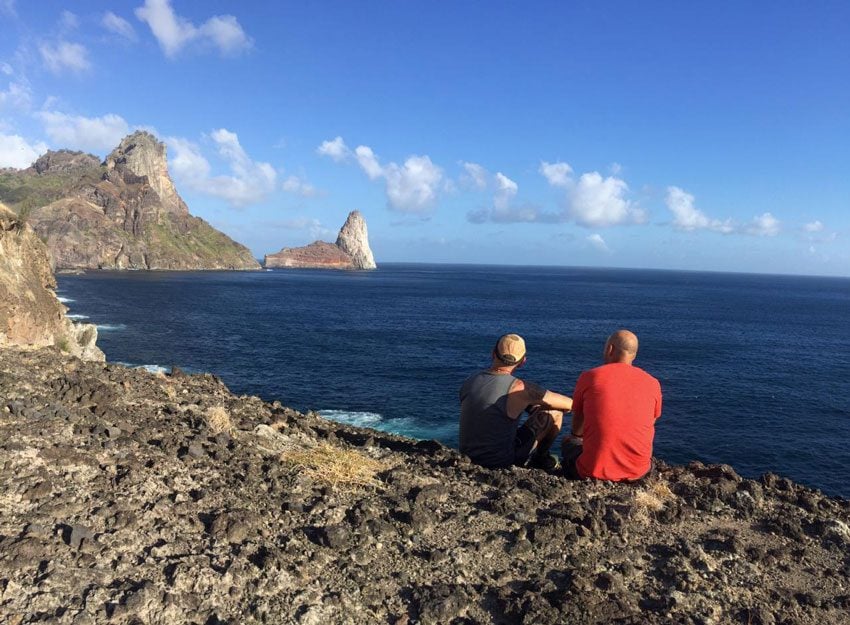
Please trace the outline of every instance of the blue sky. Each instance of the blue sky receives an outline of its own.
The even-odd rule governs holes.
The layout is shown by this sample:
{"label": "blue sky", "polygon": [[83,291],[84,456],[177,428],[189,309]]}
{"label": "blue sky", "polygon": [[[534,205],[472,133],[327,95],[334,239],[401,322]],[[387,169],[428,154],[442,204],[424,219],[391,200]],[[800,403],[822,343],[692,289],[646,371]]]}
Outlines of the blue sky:
{"label": "blue sky", "polygon": [[31,2],[0,0],[0,166],[24,167],[46,148],[82,149],[103,157],[133,128],[150,129],[168,144],[170,171],[190,210],[250,247],[257,256],[321,238],[332,241],[350,209],[365,214],[377,261],[576,265],[850,275],[850,4],[843,2],[605,2],[241,2],[169,0]]}

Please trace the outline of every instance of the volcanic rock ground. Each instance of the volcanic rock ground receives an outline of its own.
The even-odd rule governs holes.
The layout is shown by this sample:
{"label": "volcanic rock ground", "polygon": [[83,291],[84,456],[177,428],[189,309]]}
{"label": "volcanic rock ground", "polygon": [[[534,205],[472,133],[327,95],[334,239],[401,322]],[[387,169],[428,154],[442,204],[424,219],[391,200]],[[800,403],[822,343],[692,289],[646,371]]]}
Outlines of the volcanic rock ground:
{"label": "volcanic rock ground", "polygon": [[[37,351],[0,350],[0,623],[134,624],[351,623],[646,623],[837,624],[850,622],[850,503],[769,474],[758,481],[742,479],[728,466],[661,467],[656,480],[640,486],[570,481],[532,469],[484,470],[444,446],[337,424],[252,397],[236,397],[213,375],[157,375],[116,365],[79,361],[50,348]],[[351,484],[344,473],[321,476],[321,451],[376,467],[374,478]]]}

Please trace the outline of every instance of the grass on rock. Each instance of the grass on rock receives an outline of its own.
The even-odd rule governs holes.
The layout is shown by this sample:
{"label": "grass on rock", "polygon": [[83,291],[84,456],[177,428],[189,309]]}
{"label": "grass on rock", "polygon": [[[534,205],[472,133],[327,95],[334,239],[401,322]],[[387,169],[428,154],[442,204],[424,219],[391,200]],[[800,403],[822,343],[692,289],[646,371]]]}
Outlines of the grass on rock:
{"label": "grass on rock", "polygon": [[378,488],[381,482],[376,478],[377,474],[389,468],[382,462],[366,456],[357,451],[335,446],[328,443],[321,443],[313,447],[288,451],[282,454],[281,462],[304,473],[311,478],[328,484],[334,487],[363,488]]}

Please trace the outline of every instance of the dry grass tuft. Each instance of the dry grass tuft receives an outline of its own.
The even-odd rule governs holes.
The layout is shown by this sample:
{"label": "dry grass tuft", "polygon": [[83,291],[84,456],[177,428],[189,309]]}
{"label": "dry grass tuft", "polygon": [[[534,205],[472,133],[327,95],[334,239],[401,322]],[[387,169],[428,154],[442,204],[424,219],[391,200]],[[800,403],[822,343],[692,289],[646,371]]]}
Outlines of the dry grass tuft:
{"label": "dry grass tuft", "polygon": [[315,447],[288,451],[281,455],[281,462],[303,472],[313,479],[327,483],[334,487],[340,486],[352,488],[378,488],[380,484],[375,475],[389,468],[382,462],[366,456],[357,451],[334,446],[327,443],[321,443]]}
{"label": "dry grass tuft", "polygon": [[634,502],[637,512],[637,516],[648,516],[648,512],[657,512],[663,509],[667,502],[675,497],[674,493],[670,489],[667,483],[659,481],[653,483],[644,489],[639,490],[635,493]]}
{"label": "dry grass tuft", "polygon": [[213,406],[206,410],[205,416],[208,429],[215,435],[224,432],[228,434],[232,434],[234,429],[228,411],[222,406]]}

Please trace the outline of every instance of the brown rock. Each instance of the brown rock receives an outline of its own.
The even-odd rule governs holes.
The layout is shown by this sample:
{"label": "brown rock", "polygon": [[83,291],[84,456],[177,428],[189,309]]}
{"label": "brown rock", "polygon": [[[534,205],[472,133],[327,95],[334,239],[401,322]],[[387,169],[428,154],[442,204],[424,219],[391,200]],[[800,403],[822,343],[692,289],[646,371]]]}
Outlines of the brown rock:
{"label": "brown rock", "polygon": [[53,266],[58,269],[158,269],[181,270],[210,269],[258,269],[259,265],[249,250],[215,229],[203,220],[189,214],[188,208],[176,190],[167,170],[166,146],[149,133],[140,131],[126,137],[102,164],[92,155],[64,150],[45,154],[26,170],[5,170],[0,173],[0,197],[19,212],[27,211],[29,223],[47,244]]}

